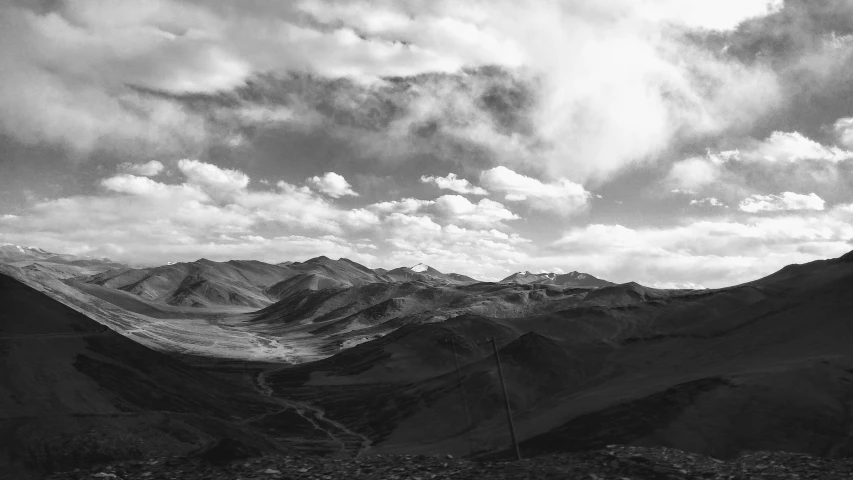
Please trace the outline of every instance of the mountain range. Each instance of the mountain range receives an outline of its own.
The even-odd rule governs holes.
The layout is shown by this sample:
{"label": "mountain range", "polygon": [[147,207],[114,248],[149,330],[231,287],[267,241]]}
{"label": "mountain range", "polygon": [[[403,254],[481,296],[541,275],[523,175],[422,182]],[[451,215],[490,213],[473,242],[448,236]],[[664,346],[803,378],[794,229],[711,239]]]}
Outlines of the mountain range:
{"label": "mountain range", "polygon": [[498,350],[522,453],[526,456],[599,448],[612,444],[667,447],[728,459],[752,450],[801,452],[830,458],[853,455],[853,316],[853,252],[842,257],[786,267],[767,277],[727,288],[696,290],[653,289],[636,283],[613,284],[588,274],[517,273],[499,282],[485,282],[419,265],[388,270],[368,268],[348,260],[319,257],[302,262],[197,261],[150,268],[108,267],[109,260],[77,271],[30,267],[55,256],[47,252],[14,248],[0,269],[0,359],[6,376],[0,383],[0,438],[11,439],[0,452],[0,466],[19,472],[68,468],[106,459],[137,458],[151,452],[190,452],[228,442],[247,452],[300,451],[321,454],[448,454],[498,459],[511,453],[503,398],[491,342]]}
{"label": "mountain range", "polygon": [[537,283],[557,285],[592,287],[599,287],[615,285],[614,283],[599,279],[591,275],[575,271],[569,273],[561,274],[549,272],[535,274],[527,271],[525,272],[517,272],[503,279],[498,283],[513,283],[526,284]]}

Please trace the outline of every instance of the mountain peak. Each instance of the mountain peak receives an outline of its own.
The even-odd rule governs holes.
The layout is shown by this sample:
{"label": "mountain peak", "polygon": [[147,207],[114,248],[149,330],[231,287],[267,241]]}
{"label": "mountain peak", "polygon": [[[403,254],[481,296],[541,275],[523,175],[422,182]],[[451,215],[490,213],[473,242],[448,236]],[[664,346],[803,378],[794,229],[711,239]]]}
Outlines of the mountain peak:
{"label": "mountain peak", "polygon": [[430,268],[429,266],[422,263],[418,263],[418,264],[412,267],[411,266],[411,270],[418,273],[422,273],[427,271],[431,269]]}
{"label": "mountain peak", "polygon": [[614,283],[599,279],[591,275],[585,273],[574,271],[569,273],[561,274],[550,272],[533,273],[529,271],[517,272],[503,279],[498,283],[516,283],[523,284],[536,283],[588,287],[599,287],[612,285]]}

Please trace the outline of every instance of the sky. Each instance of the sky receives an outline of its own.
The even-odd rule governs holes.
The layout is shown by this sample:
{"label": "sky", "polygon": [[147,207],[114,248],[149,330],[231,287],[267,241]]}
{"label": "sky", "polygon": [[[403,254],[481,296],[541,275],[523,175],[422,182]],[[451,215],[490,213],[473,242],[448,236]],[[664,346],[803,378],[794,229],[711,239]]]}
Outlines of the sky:
{"label": "sky", "polygon": [[498,280],[516,271],[585,272],[611,281],[680,288],[724,287],[759,278],[787,265],[843,255],[853,247],[853,4],[846,0],[543,0],[399,1],[121,0],[0,0],[0,242],[35,246],[58,252],[109,258],[140,266],[199,259],[305,260],[319,255],[348,258],[373,268],[423,264],[485,280]]}

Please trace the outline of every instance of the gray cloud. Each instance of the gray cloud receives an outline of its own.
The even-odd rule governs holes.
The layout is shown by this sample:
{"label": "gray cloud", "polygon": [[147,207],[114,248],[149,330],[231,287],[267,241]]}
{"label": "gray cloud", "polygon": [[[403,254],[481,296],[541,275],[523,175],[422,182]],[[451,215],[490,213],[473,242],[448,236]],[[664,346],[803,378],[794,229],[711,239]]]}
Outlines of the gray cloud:
{"label": "gray cloud", "polygon": [[[9,47],[0,51],[4,65],[22,74],[6,77],[0,98],[19,121],[0,119],[0,125],[22,141],[59,143],[83,155],[105,144],[122,143],[143,151],[198,152],[221,145],[234,147],[250,141],[257,125],[287,123],[323,129],[359,146],[363,156],[402,158],[426,154],[510,165],[554,177],[567,176],[576,181],[601,180],[635,162],[647,161],[678,138],[717,132],[751,120],[775,101],[773,73],[760,65],[748,65],[704,49],[684,35],[685,28],[730,28],[741,20],[767,11],[765,1],[728,2],[713,12],[697,1],[689,10],[667,0],[639,10],[631,1],[612,1],[606,10],[589,0],[566,5],[544,2],[522,7],[512,2],[476,2],[465,9],[453,2],[309,2],[278,7],[255,2],[186,2],[163,0],[155,4],[115,1],[106,6],[86,0],[59,3],[50,11],[4,6],[4,45],[26,45],[24,56]],[[53,102],[39,104],[34,101],[44,89],[53,92]],[[197,109],[212,103],[217,110],[200,114]],[[690,66],[680,59],[692,55]]]}

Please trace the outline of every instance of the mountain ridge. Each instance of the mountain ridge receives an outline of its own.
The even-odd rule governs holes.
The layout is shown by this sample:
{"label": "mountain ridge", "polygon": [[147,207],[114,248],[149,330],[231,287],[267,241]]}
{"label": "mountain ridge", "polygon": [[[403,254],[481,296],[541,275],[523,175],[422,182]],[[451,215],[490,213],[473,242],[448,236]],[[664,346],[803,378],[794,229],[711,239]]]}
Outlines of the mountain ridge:
{"label": "mountain ridge", "polygon": [[592,275],[575,271],[563,274],[551,272],[544,272],[536,274],[526,271],[524,272],[517,272],[499,281],[498,283],[515,283],[524,284],[537,283],[559,285],[591,287],[602,287],[615,285],[615,283],[600,279]]}

